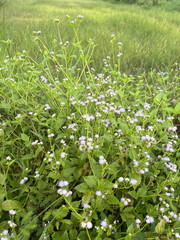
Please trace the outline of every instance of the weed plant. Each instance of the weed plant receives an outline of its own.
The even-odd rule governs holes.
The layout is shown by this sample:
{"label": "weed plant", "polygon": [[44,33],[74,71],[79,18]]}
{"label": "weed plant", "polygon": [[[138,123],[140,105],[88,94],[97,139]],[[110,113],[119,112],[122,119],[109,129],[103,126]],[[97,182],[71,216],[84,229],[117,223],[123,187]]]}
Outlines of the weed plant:
{"label": "weed plant", "polygon": [[[90,38],[86,44],[79,39],[78,28],[83,16],[79,15],[76,19],[72,20],[67,16],[68,24],[73,33],[69,41],[63,41],[60,31],[58,39],[52,39],[52,48],[45,43],[40,30],[34,31],[34,43],[39,50],[35,52],[42,60],[38,62],[30,57],[28,50],[24,50],[12,56],[6,56],[0,67],[0,135],[1,139],[0,156],[0,240],[12,239],[21,240],[44,239],[61,240],[114,240],[162,239],[171,240],[180,238],[179,189],[180,176],[179,171],[180,166],[179,153],[179,119],[180,105],[178,101],[179,83],[179,67],[176,63],[170,72],[153,72],[134,76],[121,73],[120,64],[123,45],[114,35],[108,37],[112,48],[112,57],[108,56],[102,60],[103,64],[101,71],[97,72],[93,64],[95,44]],[[60,24],[59,19],[55,19],[57,32]],[[7,47],[11,44],[10,40],[5,43]]]}

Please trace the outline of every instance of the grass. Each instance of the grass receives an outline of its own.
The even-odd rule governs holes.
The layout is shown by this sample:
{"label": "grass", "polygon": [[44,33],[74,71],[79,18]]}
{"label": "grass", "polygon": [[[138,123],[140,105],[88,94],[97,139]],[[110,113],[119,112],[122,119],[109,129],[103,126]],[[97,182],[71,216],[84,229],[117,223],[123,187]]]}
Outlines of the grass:
{"label": "grass", "polygon": [[[3,40],[8,38],[13,40],[10,53],[27,49],[31,51],[31,55],[36,59],[36,50],[32,43],[32,32],[35,30],[41,30],[46,41],[50,44],[50,37],[57,38],[56,29],[51,21],[55,18],[60,18],[62,22],[60,26],[63,42],[72,38],[69,30],[64,22],[65,15],[69,14],[71,19],[80,14],[86,17],[79,32],[80,37],[85,44],[91,37],[98,46],[95,50],[95,64],[99,63],[102,56],[105,57],[112,54],[111,46],[108,40],[111,35],[115,34],[118,40],[123,43],[123,56],[121,62],[121,70],[127,72],[147,71],[154,68],[164,71],[170,68],[175,62],[179,62],[180,56],[180,47],[179,43],[180,33],[180,17],[178,11],[169,11],[165,8],[155,8],[145,9],[139,6],[120,4],[116,4],[100,1],[86,1],[82,0],[78,1],[60,1],[56,0],[50,1],[36,1],[30,0],[25,3],[21,0],[8,4],[4,11],[4,18],[2,26],[6,30],[6,34],[2,34],[5,31],[1,31],[1,38]],[[103,66],[101,65],[99,69]]]}

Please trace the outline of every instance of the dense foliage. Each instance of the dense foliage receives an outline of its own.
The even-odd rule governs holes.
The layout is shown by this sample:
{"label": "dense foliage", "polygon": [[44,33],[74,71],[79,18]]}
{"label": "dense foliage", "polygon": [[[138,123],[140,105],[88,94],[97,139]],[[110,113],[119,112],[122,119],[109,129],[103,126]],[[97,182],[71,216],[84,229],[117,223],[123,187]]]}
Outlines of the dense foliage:
{"label": "dense foliage", "polygon": [[[44,59],[40,62],[34,61],[26,50],[11,57],[7,55],[0,67],[0,135],[1,139],[0,152],[0,240],[12,239],[25,240],[31,239],[98,240],[123,239],[127,240],[150,239],[180,239],[180,216],[178,210],[179,199],[180,163],[178,149],[179,119],[180,105],[178,101],[179,83],[179,67],[176,63],[169,72],[152,72],[135,76],[123,74],[120,68],[120,63],[123,44],[117,40],[115,34],[110,37],[112,48],[112,57],[107,56],[103,61],[104,68],[98,73],[93,65],[93,52],[96,44],[90,39],[85,47],[78,35],[78,27],[83,18],[80,14],[75,20],[68,20],[69,26],[73,29],[74,37],[71,41],[63,42],[59,31],[59,39],[53,39],[53,46],[50,50],[41,37],[41,31],[34,31],[34,42],[39,48],[38,54]],[[59,19],[55,19],[55,24],[59,25]],[[9,39],[6,44],[11,44]]]}

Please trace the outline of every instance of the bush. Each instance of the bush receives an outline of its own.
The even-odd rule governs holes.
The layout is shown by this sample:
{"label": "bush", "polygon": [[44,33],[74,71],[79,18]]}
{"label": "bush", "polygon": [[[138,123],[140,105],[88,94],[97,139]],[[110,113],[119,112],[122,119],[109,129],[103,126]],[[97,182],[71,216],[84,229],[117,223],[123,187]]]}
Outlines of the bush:
{"label": "bush", "polygon": [[[140,5],[145,5],[148,6],[146,5],[150,6],[155,5],[153,6],[157,5],[161,5],[164,1],[165,0],[122,0],[123,2],[131,4],[136,3]],[[121,0],[117,0],[115,1],[119,1]]]}
{"label": "bush", "polygon": [[[98,73],[93,66],[93,50],[95,46],[92,40],[83,48],[77,34],[77,27],[83,16],[78,16],[77,20],[67,22],[74,30],[74,38],[71,42],[54,39],[52,50],[45,45],[40,31],[35,32],[34,42],[39,46],[39,53],[44,59],[40,62],[36,62],[29,57],[28,51],[21,52],[12,57],[6,57],[0,67],[0,110],[1,114],[0,135],[1,139],[0,152],[0,186],[0,235],[2,239],[54,239],[70,240],[117,239],[131,240],[152,238],[171,239],[177,239],[179,235],[179,224],[180,216],[178,212],[179,188],[179,169],[180,165],[178,149],[178,115],[180,108],[177,97],[179,83],[178,64],[169,72],[151,72],[147,75],[132,76],[120,73],[120,60],[122,44],[116,40],[114,34],[110,40],[113,48],[113,58],[108,56],[103,60],[104,68]],[[57,25],[60,20],[56,19]]]}

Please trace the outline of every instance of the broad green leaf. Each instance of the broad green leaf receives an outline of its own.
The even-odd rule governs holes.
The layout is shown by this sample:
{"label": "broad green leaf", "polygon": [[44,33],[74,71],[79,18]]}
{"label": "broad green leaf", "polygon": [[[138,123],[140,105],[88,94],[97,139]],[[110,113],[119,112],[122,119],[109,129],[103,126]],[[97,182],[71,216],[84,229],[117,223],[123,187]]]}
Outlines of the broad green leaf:
{"label": "broad green leaf", "polygon": [[119,205],[119,201],[118,198],[113,195],[112,195],[108,196],[107,200],[108,198],[108,203],[111,204],[115,205]]}
{"label": "broad green leaf", "polygon": [[57,219],[62,219],[67,216],[67,215],[69,211],[69,209],[64,205],[62,206],[58,209],[56,209],[52,211],[52,215]]}
{"label": "broad green leaf", "polygon": [[52,240],[62,240],[60,239],[65,240],[69,240],[68,233],[67,231],[61,232],[63,231],[57,231],[59,232],[54,232],[52,235]]}
{"label": "broad green leaf", "polygon": [[52,213],[52,210],[48,210],[44,215],[43,220],[45,220],[49,218]]}
{"label": "broad green leaf", "polygon": [[135,227],[134,229],[134,224],[132,222],[129,227],[128,227],[126,232],[129,233],[134,233]]}
{"label": "broad green leaf", "polygon": [[2,205],[2,209],[6,211],[13,210],[21,209],[21,206],[19,202],[15,200],[7,200],[3,202]]}
{"label": "broad green leaf", "polygon": [[121,130],[122,128],[123,133],[126,133],[129,129],[129,128],[126,122],[124,122],[119,119],[118,121],[120,128]]}
{"label": "broad green leaf", "polygon": [[147,191],[148,189],[146,185],[144,185],[138,189],[137,194],[137,195],[141,197],[142,195],[142,197],[147,195]]}
{"label": "broad green leaf", "polygon": [[97,185],[97,184],[96,180],[94,176],[88,176],[84,177],[84,179],[85,183],[86,182],[89,187],[93,187]]}
{"label": "broad green leaf", "polygon": [[21,135],[21,139],[26,142],[30,141],[29,140],[29,136],[25,135],[27,134],[22,133]]}
{"label": "broad green leaf", "polygon": [[180,114],[180,102],[178,102],[175,107],[174,109],[175,113],[176,114]]}
{"label": "broad green leaf", "polygon": [[3,185],[4,185],[6,178],[3,174],[0,174],[0,184]]}
{"label": "broad green leaf", "polygon": [[163,219],[161,219],[159,223],[156,225],[155,229],[156,233],[160,235],[161,234],[164,232],[165,228],[165,220]]}
{"label": "broad green leaf", "polygon": [[78,185],[75,187],[75,190],[79,191],[77,192],[86,193],[88,190],[88,185],[86,183],[82,183]]}
{"label": "broad green leaf", "polygon": [[79,206],[81,202],[82,201],[73,201],[75,202],[71,202],[71,206],[75,209],[77,209]]}

